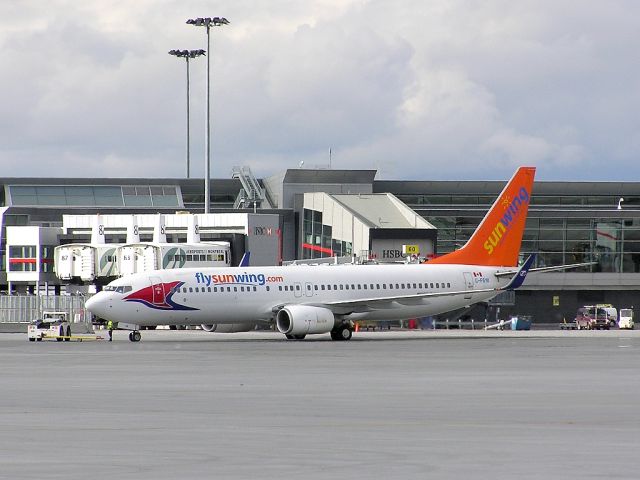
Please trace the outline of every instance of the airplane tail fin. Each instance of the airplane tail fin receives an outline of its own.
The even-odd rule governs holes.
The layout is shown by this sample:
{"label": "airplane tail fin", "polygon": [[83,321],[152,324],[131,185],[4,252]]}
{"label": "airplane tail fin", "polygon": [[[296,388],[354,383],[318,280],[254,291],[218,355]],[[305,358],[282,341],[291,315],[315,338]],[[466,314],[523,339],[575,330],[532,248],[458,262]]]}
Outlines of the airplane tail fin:
{"label": "airplane tail fin", "polygon": [[516,266],[524,231],[535,173],[535,167],[520,167],[505,187],[467,243],[460,249],[429,261],[430,264],[457,264],[495,266]]}

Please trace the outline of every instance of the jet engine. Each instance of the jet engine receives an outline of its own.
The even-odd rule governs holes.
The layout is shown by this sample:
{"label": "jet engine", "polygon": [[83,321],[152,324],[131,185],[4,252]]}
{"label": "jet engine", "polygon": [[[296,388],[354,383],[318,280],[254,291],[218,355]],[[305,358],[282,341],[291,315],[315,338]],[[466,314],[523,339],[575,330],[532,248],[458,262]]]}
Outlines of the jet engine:
{"label": "jet engine", "polygon": [[298,336],[299,335],[328,333],[334,328],[335,320],[333,313],[328,308],[300,305],[291,305],[283,307],[277,314],[276,319],[276,324],[279,332],[288,335]]}
{"label": "jet engine", "polygon": [[245,332],[250,331],[255,329],[256,324],[252,323],[235,323],[233,324],[202,324],[201,327],[204,331],[212,333],[230,333]]}

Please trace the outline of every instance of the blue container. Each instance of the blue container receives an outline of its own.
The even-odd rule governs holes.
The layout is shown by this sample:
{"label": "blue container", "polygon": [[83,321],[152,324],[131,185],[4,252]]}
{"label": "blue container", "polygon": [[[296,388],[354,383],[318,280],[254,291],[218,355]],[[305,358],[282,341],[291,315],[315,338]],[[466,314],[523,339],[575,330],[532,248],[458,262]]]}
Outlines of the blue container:
{"label": "blue container", "polygon": [[530,330],[531,326],[531,318],[527,316],[519,316],[517,317],[512,317],[511,330]]}

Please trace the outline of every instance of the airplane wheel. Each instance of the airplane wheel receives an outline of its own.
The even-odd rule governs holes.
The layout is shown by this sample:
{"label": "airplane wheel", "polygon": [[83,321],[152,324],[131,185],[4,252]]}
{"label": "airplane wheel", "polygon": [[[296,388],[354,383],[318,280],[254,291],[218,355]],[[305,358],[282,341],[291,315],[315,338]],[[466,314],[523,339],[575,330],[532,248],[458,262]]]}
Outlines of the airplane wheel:
{"label": "airplane wheel", "polygon": [[141,335],[139,331],[136,331],[132,332],[132,341],[135,342],[139,342],[141,339]]}
{"label": "airplane wheel", "polygon": [[347,341],[351,339],[353,331],[349,325],[343,325],[334,330],[331,332],[331,336],[332,340],[339,341]]}
{"label": "airplane wheel", "polygon": [[28,340],[32,342],[35,342],[36,339],[34,338],[29,338]]}

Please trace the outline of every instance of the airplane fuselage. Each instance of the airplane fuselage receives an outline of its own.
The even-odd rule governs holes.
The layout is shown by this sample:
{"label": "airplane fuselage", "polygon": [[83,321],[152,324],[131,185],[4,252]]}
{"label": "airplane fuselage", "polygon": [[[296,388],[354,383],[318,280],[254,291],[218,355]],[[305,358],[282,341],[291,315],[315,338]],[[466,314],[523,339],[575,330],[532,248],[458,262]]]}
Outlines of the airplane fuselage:
{"label": "airplane fuselage", "polygon": [[92,311],[102,318],[144,326],[172,324],[250,323],[272,321],[278,309],[286,305],[306,305],[330,308],[336,315],[348,320],[397,320],[438,314],[492,298],[499,292],[485,290],[501,288],[508,283],[509,278],[494,276],[499,269],[494,267],[454,265],[354,265],[226,268],[163,270],[127,276],[112,282],[108,288],[92,298]]}

